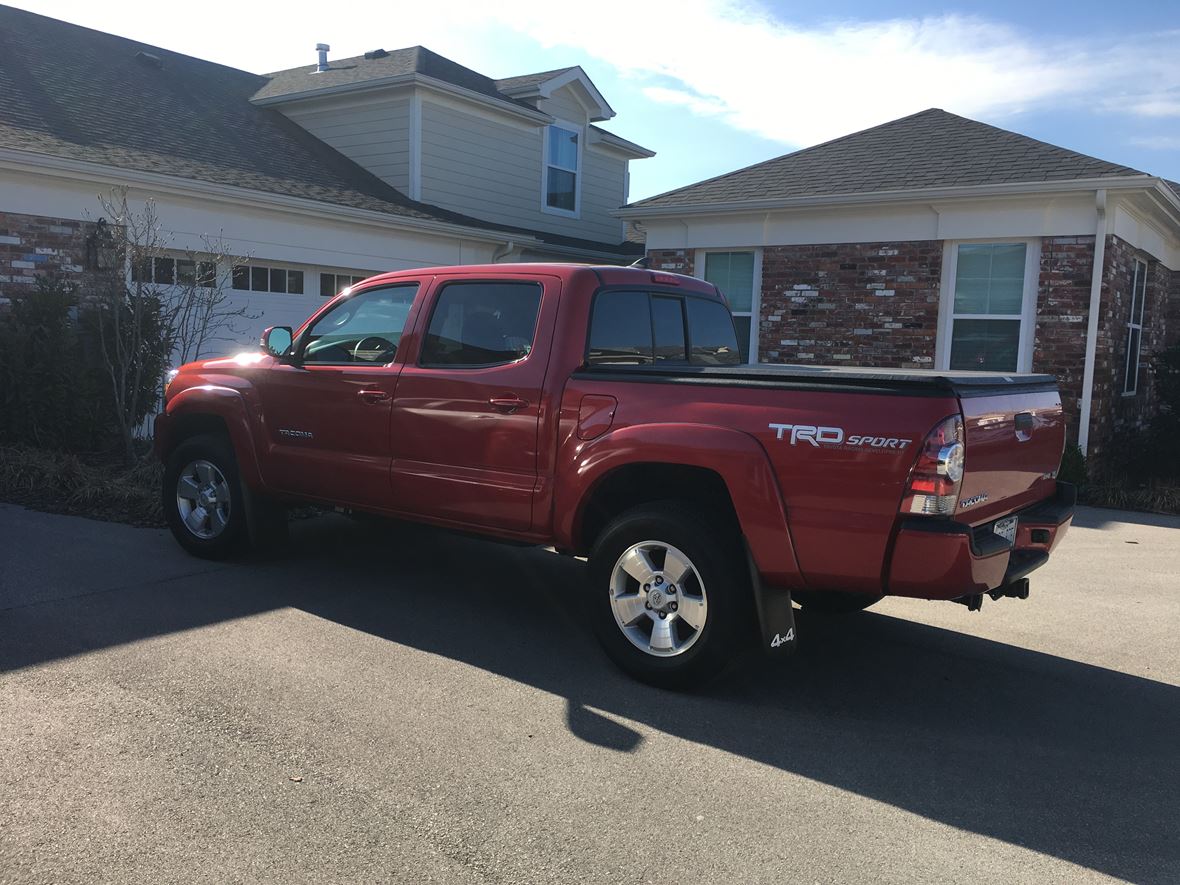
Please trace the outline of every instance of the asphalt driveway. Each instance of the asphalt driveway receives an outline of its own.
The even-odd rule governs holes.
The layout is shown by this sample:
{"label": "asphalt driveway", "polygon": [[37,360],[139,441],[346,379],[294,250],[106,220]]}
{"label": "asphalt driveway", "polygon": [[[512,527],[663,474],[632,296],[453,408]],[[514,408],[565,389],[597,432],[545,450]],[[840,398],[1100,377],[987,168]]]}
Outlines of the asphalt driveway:
{"label": "asphalt driveway", "polygon": [[604,660],[580,620],[578,564],[540,550],[514,549],[416,527],[362,527],[334,516],[297,523],[285,554],[228,565],[190,559],[162,532],[0,507],[0,882],[997,882],[1180,882],[1180,519],[1086,510],[1027,600],[988,603],[980,614],[952,604],[889,600],[863,615],[824,621],[799,616],[801,648],[793,660],[754,663],[694,696],[662,692],[629,682]]}

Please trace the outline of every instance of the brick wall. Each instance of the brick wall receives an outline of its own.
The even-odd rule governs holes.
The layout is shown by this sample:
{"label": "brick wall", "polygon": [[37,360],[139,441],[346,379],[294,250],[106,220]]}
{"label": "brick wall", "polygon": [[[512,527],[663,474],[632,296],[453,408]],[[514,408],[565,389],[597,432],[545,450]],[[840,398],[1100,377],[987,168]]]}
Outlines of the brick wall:
{"label": "brick wall", "polygon": [[762,305],[759,335],[761,361],[770,362],[873,366],[931,367],[935,351],[943,245],[941,240],[852,244],[765,247],[762,264]]}
{"label": "brick wall", "polygon": [[84,291],[97,280],[97,274],[85,268],[86,241],[96,228],[96,222],[79,221],[0,212],[0,305],[32,292],[37,275],[58,273],[78,284]]}
{"label": "brick wall", "polygon": [[1058,380],[1068,424],[1069,444],[1076,444],[1080,410],[1095,238],[1083,237],[1044,238],[1041,247],[1034,349],[1033,371],[1053,374]]}
{"label": "brick wall", "polygon": [[649,268],[653,270],[660,270],[684,274],[690,276],[694,274],[694,250],[678,249],[680,250],[652,250],[648,252]]}

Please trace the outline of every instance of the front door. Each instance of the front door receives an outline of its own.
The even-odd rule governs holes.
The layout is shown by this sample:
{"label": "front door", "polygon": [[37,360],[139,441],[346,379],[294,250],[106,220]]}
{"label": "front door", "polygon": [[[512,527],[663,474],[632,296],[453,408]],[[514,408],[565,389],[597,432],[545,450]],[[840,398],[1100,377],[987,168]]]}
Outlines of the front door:
{"label": "front door", "polygon": [[400,366],[396,359],[398,345],[419,288],[417,282],[356,291],[320,316],[298,341],[292,364],[281,364],[265,372],[258,385],[269,452],[263,463],[264,479],[269,487],[283,492],[362,506],[390,507],[390,417]]}
{"label": "front door", "polygon": [[538,275],[531,280],[481,281],[439,278],[429,301],[431,305],[416,357],[402,369],[393,408],[393,483],[395,500],[409,512],[472,525],[528,531],[532,524],[532,505],[537,482],[538,426],[557,304],[559,280]]}

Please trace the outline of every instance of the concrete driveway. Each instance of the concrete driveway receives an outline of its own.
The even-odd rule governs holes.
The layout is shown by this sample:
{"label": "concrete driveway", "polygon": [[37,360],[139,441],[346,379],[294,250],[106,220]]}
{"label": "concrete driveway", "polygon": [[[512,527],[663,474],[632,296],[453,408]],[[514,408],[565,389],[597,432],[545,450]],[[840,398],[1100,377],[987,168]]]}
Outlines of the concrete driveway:
{"label": "concrete driveway", "polygon": [[1085,510],[1051,564],[1035,576],[1030,600],[988,603],[980,614],[952,604],[888,600],[864,615],[825,621],[800,617],[801,649],[790,661],[756,662],[696,695],[671,694],[634,684],[608,665],[581,622],[576,596],[578,564],[543,551],[513,549],[415,527],[365,528],[332,516],[297,524],[285,555],[228,565],[187,558],[166,533],[0,507],[0,882],[653,882],[1000,882],[1180,882],[1180,520]]}

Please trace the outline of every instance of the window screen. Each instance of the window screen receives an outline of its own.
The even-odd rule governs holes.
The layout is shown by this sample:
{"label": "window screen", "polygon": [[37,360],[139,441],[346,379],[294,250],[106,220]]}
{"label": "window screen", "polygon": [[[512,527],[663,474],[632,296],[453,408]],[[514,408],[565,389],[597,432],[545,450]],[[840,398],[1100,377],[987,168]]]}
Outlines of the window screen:
{"label": "window screen", "polygon": [[487,367],[515,362],[528,356],[532,348],[542,293],[541,285],[534,283],[506,283],[474,282],[447,284],[439,294],[423,344],[420,365],[427,366]]}

